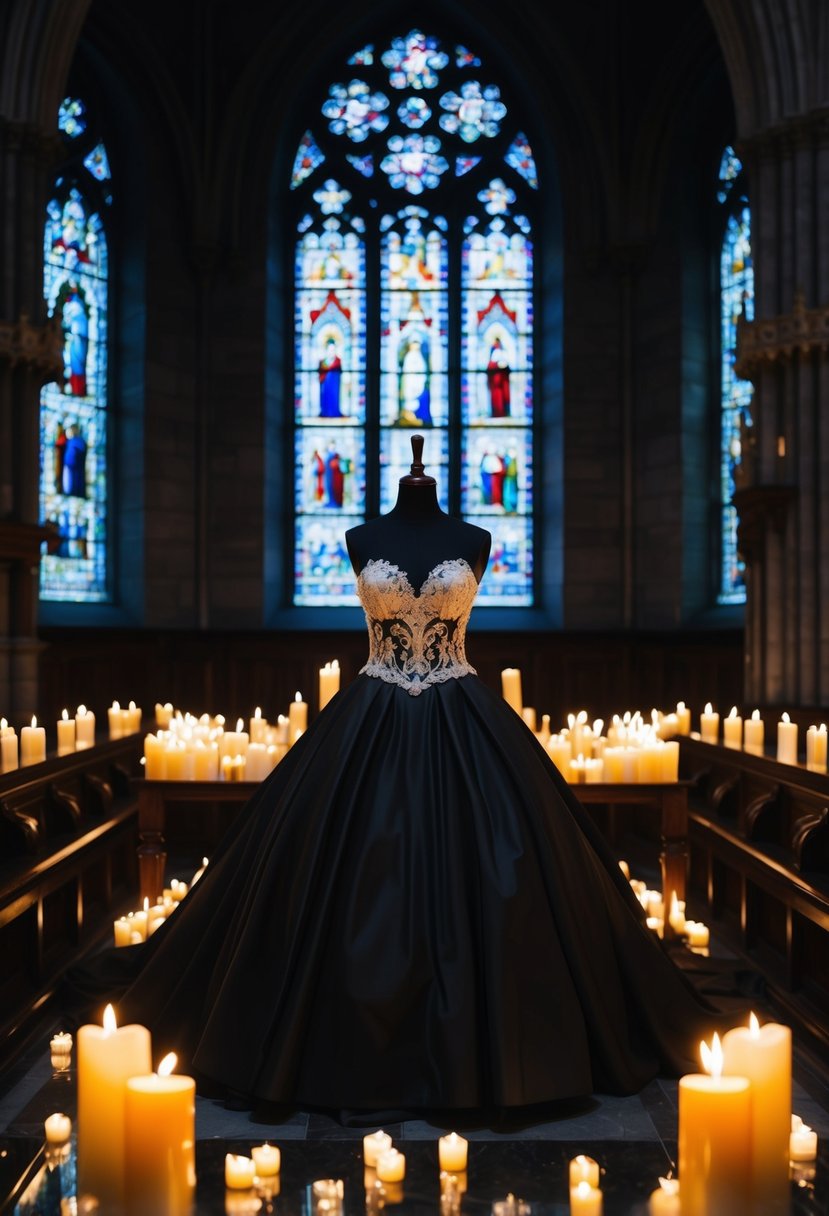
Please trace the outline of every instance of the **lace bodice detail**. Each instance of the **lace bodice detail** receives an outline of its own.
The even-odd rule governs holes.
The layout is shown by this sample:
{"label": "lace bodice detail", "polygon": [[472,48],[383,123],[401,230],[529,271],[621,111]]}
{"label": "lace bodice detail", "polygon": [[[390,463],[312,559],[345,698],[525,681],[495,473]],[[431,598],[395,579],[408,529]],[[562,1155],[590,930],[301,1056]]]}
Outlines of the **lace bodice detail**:
{"label": "lace bodice detail", "polygon": [[465,632],[478,586],[474,573],[465,559],[450,559],[439,564],[430,573],[416,594],[405,572],[385,559],[370,559],[357,578],[357,591],[366,615],[370,644],[369,658],[361,673],[398,685],[414,696],[433,684],[476,673],[465,657]]}

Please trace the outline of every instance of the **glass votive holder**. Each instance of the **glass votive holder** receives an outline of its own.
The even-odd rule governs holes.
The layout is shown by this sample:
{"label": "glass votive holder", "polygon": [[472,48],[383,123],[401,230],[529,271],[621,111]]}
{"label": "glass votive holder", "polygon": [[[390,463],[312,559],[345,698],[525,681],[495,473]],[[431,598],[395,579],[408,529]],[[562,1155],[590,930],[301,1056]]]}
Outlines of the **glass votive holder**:
{"label": "glass votive holder", "polygon": [[71,1066],[71,1060],[73,1041],[72,1035],[66,1032],[58,1032],[50,1039],[50,1055],[52,1067],[56,1072],[67,1072]]}

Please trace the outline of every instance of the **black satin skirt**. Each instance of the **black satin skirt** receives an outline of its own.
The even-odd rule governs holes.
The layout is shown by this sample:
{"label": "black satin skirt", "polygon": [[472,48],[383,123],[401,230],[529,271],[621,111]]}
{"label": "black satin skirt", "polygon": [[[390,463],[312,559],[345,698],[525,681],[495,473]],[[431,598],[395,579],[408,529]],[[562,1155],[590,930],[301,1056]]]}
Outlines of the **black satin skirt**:
{"label": "black satin skirt", "polygon": [[255,1100],[298,1107],[427,1110],[522,1107],[601,1092],[634,1093],[658,1073],[696,1070],[698,1043],[719,1021],[645,926],[639,905],[601,836],[519,716],[473,675],[429,687],[417,698],[396,686],[362,675],[335,698],[248,803],[178,912],[142,947],[112,953],[123,994],[118,1018],[151,1026],[156,1058],[174,1049],[197,1076]]}

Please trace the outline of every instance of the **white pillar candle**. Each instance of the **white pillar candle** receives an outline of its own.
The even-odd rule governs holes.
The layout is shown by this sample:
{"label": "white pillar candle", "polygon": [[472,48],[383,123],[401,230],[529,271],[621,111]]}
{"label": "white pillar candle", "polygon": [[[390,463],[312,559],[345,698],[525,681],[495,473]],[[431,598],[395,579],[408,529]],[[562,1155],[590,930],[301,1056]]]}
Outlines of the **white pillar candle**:
{"label": "white pillar candle", "polygon": [[661,754],[662,766],[661,779],[662,783],[676,783],[679,779],[679,761],[680,755],[679,744],[678,740],[671,740],[664,743]]}
{"label": "white pillar candle", "polygon": [[502,696],[520,716],[523,706],[521,675],[520,669],[508,668],[502,670],[501,675]]}
{"label": "white pillar candle", "polygon": [[748,1027],[736,1027],[728,1031],[723,1037],[724,1075],[747,1076],[751,1082],[752,1106],[752,1179],[754,1203],[768,1202],[769,1211],[784,1209],[788,1191],[789,1139],[791,1127],[792,1061],[791,1030],[786,1026],[770,1022],[760,1027],[753,1013]]}
{"label": "white pillar candle", "polygon": [[126,917],[120,917],[114,921],[114,943],[115,947],[120,947],[129,946],[131,943],[133,928],[132,923],[132,918]]}
{"label": "white pillar candle", "polygon": [[77,1039],[78,1090],[77,1105],[78,1135],[78,1183],[80,1190],[96,1195],[104,1208],[119,1208],[124,1200],[125,1119],[126,1083],[129,1077],[146,1074],[151,1071],[151,1047],[149,1030],[139,1024],[117,1028],[112,1007],[108,1005],[103,1026],[85,1025],[79,1029]]}
{"label": "white pillar candle", "polygon": [[18,738],[13,728],[5,727],[0,738],[0,771],[5,773],[18,769],[19,751]]}
{"label": "white pillar candle", "polygon": [[807,745],[806,754],[807,768],[813,771],[826,773],[827,769],[827,725],[823,722],[820,726],[812,725],[807,729]]}
{"label": "white pillar candle", "polygon": [[48,1144],[57,1145],[65,1144],[70,1139],[72,1126],[71,1119],[63,1113],[54,1113],[47,1118],[44,1123],[45,1137]]}
{"label": "white pillar candle", "polygon": [[57,753],[60,756],[75,752],[75,719],[69,717],[67,708],[62,711],[62,717],[57,722]]}
{"label": "white pillar candle", "polygon": [[228,1153],[225,1157],[225,1186],[231,1189],[249,1189],[254,1185],[255,1171],[255,1165],[253,1159],[245,1156]]}
{"label": "white pillar candle", "polygon": [[598,1162],[591,1157],[581,1154],[569,1161],[569,1185],[571,1189],[577,1186],[581,1182],[587,1182],[590,1187],[598,1189],[600,1178],[600,1168]]}
{"label": "white pillar candle", "polygon": [[281,1153],[279,1147],[266,1143],[260,1146],[256,1146],[251,1149],[251,1156],[256,1168],[256,1176],[260,1178],[276,1176],[280,1172],[281,1164]]}
{"label": "white pillar candle", "polygon": [[169,728],[173,713],[173,705],[169,702],[163,705],[160,703],[155,703],[155,721],[157,729],[165,730]]}
{"label": "white pillar candle", "polygon": [[308,705],[302,698],[301,693],[297,690],[294,701],[290,703],[288,719],[289,725],[289,742],[292,746],[307,728],[308,710]]}
{"label": "white pillar candle", "polygon": [[562,775],[567,777],[569,769],[569,765],[572,758],[572,751],[569,737],[559,734],[553,734],[547,744],[547,752],[552,762]]}
{"label": "white pillar candle", "polygon": [[715,744],[718,742],[719,734],[719,714],[713,710],[711,703],[707,702],[703,712],[700,716],[700,734],[702,741]]}
{"label": "white pillar candle", "polygon": [[256,708],[254,714],[249,720],[249,738],[251,743],[264,743],[268,726],[267,719],[263,718],[260,706]]}
{"label": "white pillar candle", "polygon": [[37,719],[33,715],[30,727],[22,727],[20,743],[20,759],[21,767],[45,761],[46,755],[46,735],[45,728],[37,726]]}
{"label": "white pillar candle", "polygon": [[339,663],[336,659],[325,664],[319,671],[319,707],[321,711],[340,689],[340,670]]}
{"label": "white pillar candle", "polygon": [[110,739],[117,739],[122,737],[124,732],[124,720],[120,704],[116,699],[107,711],[108,715],[108,719],[109,735]]}
{"label": "white pillar candle", "polygon": [[196,1179],[195,1170],[195,1083],[193,1078],[172,1073],[177,1058],[172,1053],[161,1062],[157,1073],[132,1076],[126,1083],[125,1110],[125,1176],[126,1210],[129,1216],[143,1216],[147,1213],[182,1213],[189,1211]]}
{"label": "white pillar candle", "polygon": [[367,1134],[363,1139],[363,1147],[364,1165],[371,1168],[376,1168],[377,1161],[380,1154],[389,1150],[392,1146],[392,1137],[381,1129],[373,1133]]}
{"label": "white pillar candle", "polygon": [[686,925],[685,914],[685,901],[678,900],[676,891],[672,891],[669,913],[669,922],[674,932],[680,935],[684,934]]}
{"label": "white pillar candle", "polygon": [[744,750],[749,753],[763,756],[764,748],[764,723],[757,708],[752,713],[750,718],[746,719],[744,723]]}
{"label": "white pillar candle", "polygon": [[570,1210],[571,1216],[602,1216],[603,1208],[603,1198],[601,1190],[591,1186],[587,1181],[582,1181],[570,1189]]}
{"label": "white pillar candle", "polygon": [[245,763],[245,771],[244,780],[249,781],[262,781],[268,774],[271,767],[268,755],[268,749],[264,743],[251,742],[248,747]]}
{"label": "white pillar candle", "polygon": [[93,746],[95,742],[95,714],[83,705],[79,705],[76,711],[76,750],[82,750]]}
{"label": "white pillar candle", "polygon": [[660,1178],[658,1188],[652,1192],[649,1201],[649,1216],[681,1216],[681,1208],[680,1185],[677,1179]]}
{"label": "white pillar candle", "polygon": [[468,1149],[468,1141],[453,1131],[447,1135],[439,1138],[439,1161],[440,1169],[452,1173],[459,1173],[465,1171],[467,1167]]}
{"label": "white pillar candle", "polygon": [[789,1142],[789,1156],[791,1162],[812,1161],[816,1159],[818,1145],[816,1132],[806,1125],[801,1123],[799,1127],[791,1131]]}
{"label": "white pillar candle", "polygon": [[684,701],[679,701],[676,706],[677,732],[681,735],[686,735],[690,734],[691,724],[691,711],[686,705]]}
{"label": "white pillar candle", "polygon": [[793,765],[797,763],[797,743],[798,729],[797,724],[791,722],[788,713],[784,711],[778,724],[777,737],[777,762]]}
{"label": "white pillar candle", "polygon": [[124,717],[124,734],[139,733],[141,729],[142,711],[133,700],[130,700],[127,711],[123,711]]}
{"label": "white pillar candle", "polygon": [[740,749],[742,746],[742,738],[743,728],[742,717],[738,714],[736,706],[733,706],[729,714],[723,721],[723,738],[724,746],[735,749]]}
{"label": "white pillar candle", "polygon": [[405,1176],[406,1156],[394,1148],[390,1148],[378,1155],[376,1167],[378,1180],[382,1182],[402,1182]]}

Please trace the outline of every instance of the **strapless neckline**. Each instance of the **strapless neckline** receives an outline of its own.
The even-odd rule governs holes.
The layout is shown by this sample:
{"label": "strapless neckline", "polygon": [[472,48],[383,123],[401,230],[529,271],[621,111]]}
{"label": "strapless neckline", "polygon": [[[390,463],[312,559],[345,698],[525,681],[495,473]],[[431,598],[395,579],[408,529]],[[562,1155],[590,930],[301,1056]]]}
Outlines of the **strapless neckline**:
{"label": "strapless neckline", "polygon": [[380,571],[391,574],[403,581],[409,593],[417,599],[422,598],[427,591],[443,590],[443,585],[440,579],[441,574],[449,571],[468,572],[478,587],[478,581],[469,563],[463,558],[445,559],[431,568],[419,588],[415,588],[407,572],[398,565],[385,559],[372,559],[368,560],[357,577],[358,584],[368,574],[374,571]]}

